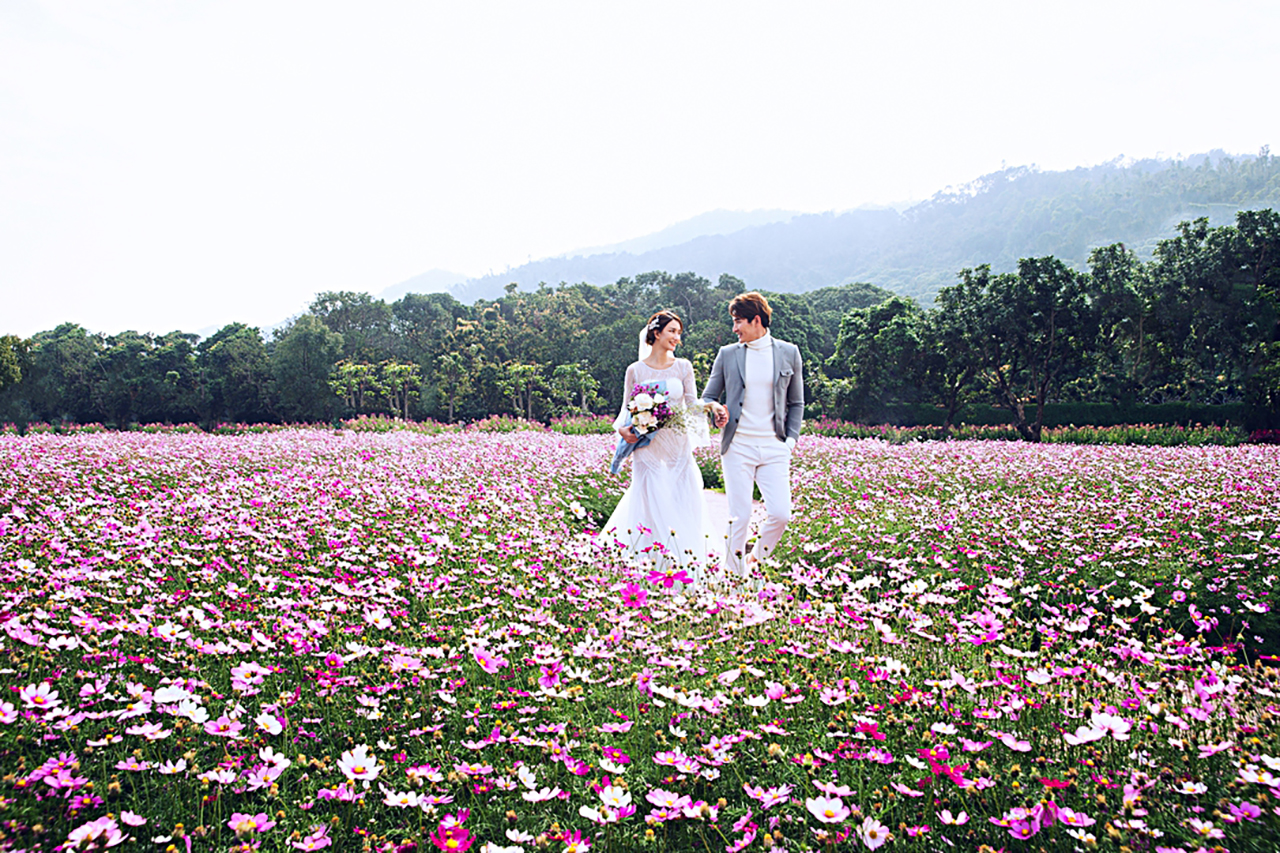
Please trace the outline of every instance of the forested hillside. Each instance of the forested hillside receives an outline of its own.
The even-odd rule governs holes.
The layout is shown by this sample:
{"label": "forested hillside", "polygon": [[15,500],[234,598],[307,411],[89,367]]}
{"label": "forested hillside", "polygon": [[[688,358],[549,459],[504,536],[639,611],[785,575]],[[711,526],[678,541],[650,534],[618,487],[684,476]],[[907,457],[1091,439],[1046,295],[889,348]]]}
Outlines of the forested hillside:
{"label": "forested hillside", "polygon": [[1280,206],[1280,162],[1265,150],[1256,157],[1232,158],[1218,151],[1181,160],[1143,160],[1049,173],[1028,167],[1009,168],[944,191],[904,212],[859,210],[840,214],[804,215],[723,235],[705,236],[674,246],[634,254],[621,252],[542,260],[456,286],[451,292],[463,302],[496,297],[511,281],[529,289],[539,283],[580,282],[604,284],[651,269],[688,270],[712,279],[726,271],[760,288],[780,292],[798,292],[861,280],[929,304],[940,289],[954,282],[957,270],[987,263],[997,272],[1012,271],[1021,257],[1054,255],[1076,269],[1084,269],[1091,248],[1121,241],[1147,259],[1159,240],[1171,237],[1178,222],[1207,216],[1213,226],[1231,223],[1237,210]]}

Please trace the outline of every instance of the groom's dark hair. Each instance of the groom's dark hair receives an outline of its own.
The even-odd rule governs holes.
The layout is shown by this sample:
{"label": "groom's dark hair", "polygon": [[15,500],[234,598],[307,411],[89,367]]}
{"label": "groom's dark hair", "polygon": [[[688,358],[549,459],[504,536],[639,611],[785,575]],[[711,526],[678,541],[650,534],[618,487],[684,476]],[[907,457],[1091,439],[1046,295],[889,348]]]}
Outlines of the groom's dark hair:
{"label": "groom's dark hair", "polygon": [[729,305],[729,311],[732,317],[743,320],[750,323],[754,317],[759,317],[762,328],[769,328],[772,310],[764,296],[758,292],[752,291],[738,295],[732,299]]}

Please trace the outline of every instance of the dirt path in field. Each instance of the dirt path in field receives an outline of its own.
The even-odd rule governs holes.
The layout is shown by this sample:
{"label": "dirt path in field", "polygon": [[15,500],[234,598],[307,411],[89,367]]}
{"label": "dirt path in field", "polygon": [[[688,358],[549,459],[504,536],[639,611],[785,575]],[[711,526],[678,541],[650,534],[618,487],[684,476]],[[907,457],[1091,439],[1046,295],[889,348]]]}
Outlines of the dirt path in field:
{"label": "dirt path in field", "polygon": [[[707,489],[703,491],[713,531],[718,533],[727,527],[729,515],[726,495],[722,492]],[[750,537],[754,537],[759,524],[764,519],[764,507],[762,501],[753,501]]]}

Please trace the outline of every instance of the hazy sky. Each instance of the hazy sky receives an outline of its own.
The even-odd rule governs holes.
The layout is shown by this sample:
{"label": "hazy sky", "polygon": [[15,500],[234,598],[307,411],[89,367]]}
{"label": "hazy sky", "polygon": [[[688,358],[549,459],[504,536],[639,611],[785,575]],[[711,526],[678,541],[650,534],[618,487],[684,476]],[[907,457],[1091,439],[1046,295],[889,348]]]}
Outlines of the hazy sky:
{"label": "hazy sky", "polygon": [[1223,2],[768,2],[381,2],[0,0],[0,331],[28,335],[70,320],[100,332],[196,330],[235,321],[266,325],[296,313],[322,289],[379,290],[434,267],[477,275],[580,247],[622,241],[716,208],[823,211],[920,198],[1011,164],[1061,169],[1126,157],[1187,155],[1216,148],[1249,155],[1280,138],[1266,93],[1280,63],[1280,2]]}

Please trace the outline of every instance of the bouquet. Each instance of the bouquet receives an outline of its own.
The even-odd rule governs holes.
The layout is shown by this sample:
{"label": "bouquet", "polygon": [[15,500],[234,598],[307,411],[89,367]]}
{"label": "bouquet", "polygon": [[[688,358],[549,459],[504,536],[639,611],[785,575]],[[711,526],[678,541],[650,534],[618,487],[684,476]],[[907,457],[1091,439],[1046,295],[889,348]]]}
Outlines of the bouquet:
{"label": "bouquet", "polygon": [[656,383],[644,383],[634,386],[628,405],[631,418],[631,426],[638,435],[644,435],[666,426],[673,419],[675,412],[668,402],[664,387]]}
{"label": "bouquet", "polygon": [[[631,452],[648,444],[654,432],[663,428],[676,429],[697,435],[698,418],[690,417],[691,413],[704,415],[708,405],[700,402],[689,409],[670,405],[666,391],[665,383],[642,383],[634,386],[627,405],[628,423],[640,438],[634,443],[629,443],[619,437],[610,471],[616,475],[622,462]],[[705,416],[700,419],[705,433]]]}

